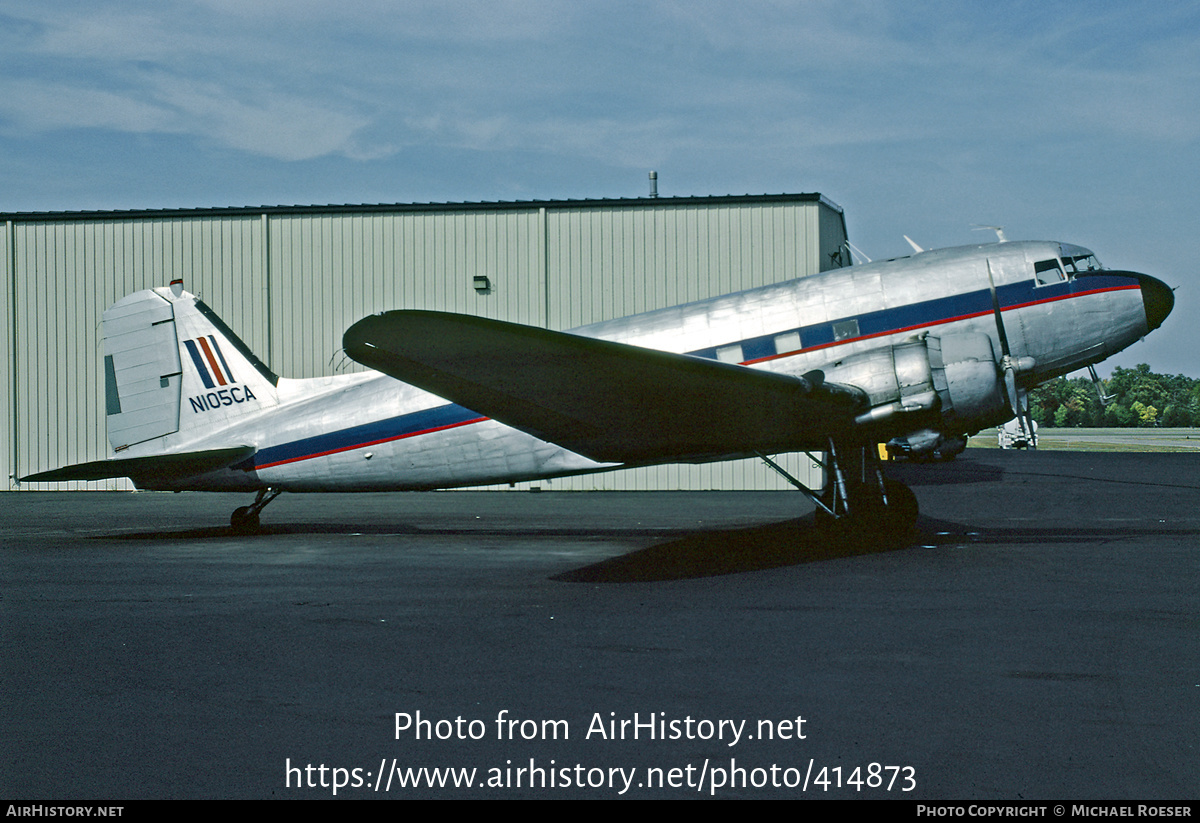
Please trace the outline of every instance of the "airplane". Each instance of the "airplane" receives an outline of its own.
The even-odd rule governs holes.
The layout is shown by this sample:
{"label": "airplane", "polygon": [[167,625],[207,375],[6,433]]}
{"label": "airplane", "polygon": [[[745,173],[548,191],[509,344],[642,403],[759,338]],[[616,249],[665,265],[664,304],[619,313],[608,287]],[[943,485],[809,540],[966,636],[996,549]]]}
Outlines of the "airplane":
{"label": "airplane", "polygon": [[[925,251],[595,324],[564,332],[465,315],[419,310],[392,310],[364,318],[343,333],[344,352],[371,372],[291,380],[273,373],[182,281],[128,295],[103,313],[107,425],[113,457],[29,475],[23,483],[129,477],[139,489],[256,492],[254,502],[232,513],[234,530],[256,531],[263,508],[281,492],[428,490],[547,478],[661,463],[706,462],[757,455],[812,500],[822,521],[848,528],[912,529],[918,506],[910,489],[882,475],[877,444],[899,437],[910,454],[929,453],[966,435],[1017,417],[1031,425],[1027,391],[1042,382],[1100,362],[1161,326],[1175,304],[1171,287],[1149,275],[1103,268],[1089,249],[1065,243],[1012,241]],[[807,488],[771,458],[785,452],[808,452],[825,467],[823,488]]]}

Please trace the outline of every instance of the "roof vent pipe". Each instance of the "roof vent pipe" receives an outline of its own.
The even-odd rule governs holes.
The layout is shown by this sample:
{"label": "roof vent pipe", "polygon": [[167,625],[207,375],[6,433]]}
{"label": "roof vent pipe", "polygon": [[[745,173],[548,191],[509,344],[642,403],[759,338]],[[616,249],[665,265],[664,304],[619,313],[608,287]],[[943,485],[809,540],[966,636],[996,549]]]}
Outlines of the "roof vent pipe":
{"label": "roof vent pipe", "polygon": [[658,198],[657,179],[657,171],[649,171],[649,198]]}

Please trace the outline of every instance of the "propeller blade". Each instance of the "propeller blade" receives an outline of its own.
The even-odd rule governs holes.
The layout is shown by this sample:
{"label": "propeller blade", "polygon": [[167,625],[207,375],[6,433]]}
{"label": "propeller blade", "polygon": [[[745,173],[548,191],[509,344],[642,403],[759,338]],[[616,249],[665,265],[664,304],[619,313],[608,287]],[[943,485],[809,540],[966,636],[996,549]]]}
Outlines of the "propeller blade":
{"label": "propeller blade", "polygon": [[987,262],[987,267],[991,297],[993,306],[993,311],[995,319],[1003,357],[1007,360],[1010,356],[1010,352],[1009,343],[1004,324],[994,280],[990,259]]}
{"label": "propeller blade", "polygon": [[1006,362],[1010,359],[1006,355],[1005,360],[1005,381],[1010,407],[1015,417],[1021,417],[1021,406],[1017,388],[1015,371],[1010,362]]}

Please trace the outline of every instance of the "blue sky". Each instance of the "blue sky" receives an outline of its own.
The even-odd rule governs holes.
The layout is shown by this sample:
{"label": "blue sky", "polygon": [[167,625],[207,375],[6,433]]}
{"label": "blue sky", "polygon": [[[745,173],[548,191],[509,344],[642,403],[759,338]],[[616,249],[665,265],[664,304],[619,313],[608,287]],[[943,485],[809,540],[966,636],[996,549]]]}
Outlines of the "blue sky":
{"label": "blue sky", "polygon": [[1147,362],[1157,371],[1199,376],[1197,192],[1200,186],[1200,6],[1193,2],[764,2],[421,2],[265,0],[59,2],[0,0],[0,211],[611,197],[643,196],[653,168],[663,196],[819,191],[845,208],[851,241],[875,259],[909,252],[904,233],[927,248],[985,241],[971,224],[1000,224],[1011,239],[1059,239],[1091,247],[1106,265],[1151,273],[1178,287],[1176,311],[1160,331],[1100,368]]}

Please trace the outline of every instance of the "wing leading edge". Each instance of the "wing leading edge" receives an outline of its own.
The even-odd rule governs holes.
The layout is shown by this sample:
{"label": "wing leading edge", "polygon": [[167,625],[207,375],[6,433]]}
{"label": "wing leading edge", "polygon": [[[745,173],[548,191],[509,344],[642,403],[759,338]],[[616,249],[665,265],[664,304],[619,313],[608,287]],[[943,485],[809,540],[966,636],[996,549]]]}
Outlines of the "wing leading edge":
{"label": "wing leading edge", "polygon": [[819,372],[808,380],[700,358],[472,316],[426,311],[394,311],[365,318],[348,329],[342,341],[347,354],[360,363],[504,423],[597,461],[629,464],[710,460],[722,457],[823,447],[827,434],[850,425],[861,397],[846,388],[823,385]]}

